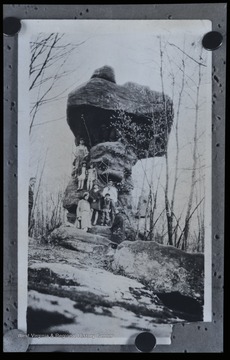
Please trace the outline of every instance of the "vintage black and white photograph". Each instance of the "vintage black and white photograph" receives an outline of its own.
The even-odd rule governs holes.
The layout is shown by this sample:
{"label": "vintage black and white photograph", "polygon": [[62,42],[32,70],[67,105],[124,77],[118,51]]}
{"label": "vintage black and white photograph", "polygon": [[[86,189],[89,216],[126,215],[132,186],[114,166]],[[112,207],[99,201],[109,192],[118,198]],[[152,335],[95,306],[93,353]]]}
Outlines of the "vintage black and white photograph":
{"label": "vintage black and white photograph", "polygon": [[19,324],[34,341],[48,343],[53,341],[92,344],[127,343],[131,337],[143,331],[150,331],[156,336],[158,345],[167,343],[173,324],[211,321],[211,75],[211,53],[202,47],[202,36],[212,29],[209,21],[193,20],[25,20],[19,35],[19,70],[18,154]]}

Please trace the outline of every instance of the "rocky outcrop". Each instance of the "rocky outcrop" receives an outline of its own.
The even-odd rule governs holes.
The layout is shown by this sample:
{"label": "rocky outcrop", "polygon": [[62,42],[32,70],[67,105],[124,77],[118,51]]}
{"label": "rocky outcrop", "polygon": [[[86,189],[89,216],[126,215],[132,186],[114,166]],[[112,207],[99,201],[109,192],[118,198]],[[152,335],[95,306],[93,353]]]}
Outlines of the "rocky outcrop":
{"label": "rocky outcrop", "polygon": [[114,242],[111,231],[108,227],[98,226],[92,228],[90,233],[86,233],[73,226],[67,226],[63,225],[52,232],[48,239],[50,244],[79,252],[80,259],[84,253],[91,253],[91,258],[99,262],[101,267],[106,265],[106,269],[116,274],[121,274],[127,277],[134,279],[151,288],[154,293],[166,293],[179,292],[181,295],[190,297],[202,303],[204,296],[204,255],[197,253],[187,253],[172,246],[167,246],[159,244],[153,241],[124,241],[119,245]]}
{"label": "rocky outcrop", "polygon": [[98,174],[99,179],[103,179],[105,184],[109,178],[115,182],[119,185],[120,194],[121,193],[129,192],[133,189],[131,176],[132,172],[132,167],[136,164],[137,158],[131,147],[118,141],[116,142],[104,142],[96,145],[91,148],[90,153],[90,161],[97,168]]}
{"label": "rocky outcrop", "polygon": [[[78,244],[84,243],[104,246],[106,248],[111,245],[111,241],[109,239],[109,228],[100,227],[100,226],[94,228],[101,229],[98,231],[93,233],[83,231],[79,229],[74,226],[69,226],[63,225],[53,231],[47,240],[52,243],[57,244],[64,246],[67,244],[72,244],[74,249],[78,251]],[[98,235],[98,232],[99,232],[103,235]]]}
{"label": "rocky outcrop", "polygon": [[[27,331],[30,334],[74,335],[80,334],[100,336],[124,337],[125,341],[142,329],[149,330],[155,329],[157,323],[162,325],[164,331],[164,324],[184,321],[178,314],[166,307],[154,293],[141,283],[121,275],[116,275],[108,270],[108,265],[114,255],[113,243],[106,238],[107,230],[103,228],[102,235],[84,233],[71,226],[63,226],[54,231],[46,244],[30,239],[29,244],[28,292]],[[154,336],[165,336],[165,332],[158,327]]]}
{"label": "rocky outcrop", "polygon": [[[202,256],[191,256],[170,247],[161,247],[151,242],[124,242],[118,246],[109,239],[110,235],[108,228],[100,227],[95,227],[92,233],[86,233],[72,226],[62,226],[52,232],[46,244],[29,238],[29,249],[28,288],[29,292],[27,318],[28,333],[37,334],[57,334],[61,335],[92,334],[96,336],[102,333],[106,336],[121,337],[128,339],[141,331],[152,331],[156,337],[166,336],[164,324],[173,324],[187,320],[192,321],[202,320],[202,307],[200,303],[202,295],[201,282],[202,270]],[[196,278],[197,285],[193,284]]]}
{"label": "rocky outcrop", "polygon": [[102,66],[104,67],[95,70],[91,78],[91,79],[96,78],[103,79],[111,82],[116,84],[115,75],[113,68],[112,68],[108,66]]}
{"label": "rocky outcrop", "polygon": [[[142,150],[148,150],[148,157],[155,156],[161,156],[165,153],[169,134],[171,129],[173,118],[173,106],[172,102],[168,96],[158,92],[150,90],[149,87],[130,82],[123,85],[116,84],[115,79],[114,70],[107,66],[97,69],[88,82],[80,86],[70,93],[68,97],[67,110],[67,121],[73,133],[77,139],[83,136],[90,147],[105,141],[116,141],[119,137],[114,126],[114,121],[119,117],[119,113],[122,112],[124,122],[127,115],[132,121],[132,122],[140,126],[143,137],[135,144],[136,154],[137,158],[145,158],[146,154]],[[149,146],[150,139],[154,139],[154,147]]]}
{"label": "rocky outcrop", "polygon": [[[135,232],[131,225],[134,219],[132,211],[132,199],[131,192],[133,188],[132,177],[132,168],[139,159],[156,156],[164,156],[173,120],[173,104],[169,97],[158,92],[152,91],[148,87],[130,82],[121,86],[116,83],[114,70],[109,65],[96,70],[89,81],[71,92],[68,97],[67,108],[67,121],[75,137],[76,145],[82,137],[89,150],[89,155],[86,160],[88,166],[93,164],[98,174],[98,184],[102,189],[109,180],[113,181],[118,190],[119,205],[122,209],[124,228],[124,234],[115,235],[118,242],[129,239],[135,240]],[[77,205],[84,192],[78,192],[76,180],[71,179],[64,194],[63,205],[68,211],[67,217],[69,222],[74,223]]]}
{"label": "rocky outcrop", "polygon": [[73,178],[71,178],[65,190],[63,198],[63,207],[67,210],[68,210],[67,220],[71,223],[74,223],[76,219],[76,210],[79,200],[82,199],[84,191],[86,190],[78,191],[78,188],[76,180]]}
{"label": "rocky outcrop", "polygon": [[190,297],[203,303],[204,297],[204,254],[190,254],[182,251],[171,246],[164,246],[152,241],[139,241],[131,242],[123,241],[118,247],[114,254],[113,260],[111,263],[111,269],[117,273],[121,273],[139,281],[151,287],[155,293],[167,293],[178,292],[182,295]]}
{"label": "rocky outcrop", "polygon": [[[132,208],[131,192],[133,188],[131,173],[132,175],[132,166],[134,166],[137,160],[137,157],[131,148],[118,141],[116,142],[106,142],[96,145],[90,149],[90,162],[94,165],[97,170],[98,178],[98,185],[102,188],[107,183],[108,179],[113,180],[118,189],[118,198],[121,204],[130,209]],[[63,206],[71,213],[75,214],[77,205],[82,196],[85,191],[78,191],[77,182],[75,179],[71,178],[65,192],[63,200]]]}
{"label": "rocky outcrop", "polygon": [[[131,148],[118,141],[116,142],[105,142],[94,146],[90,151],[90,163],[92,163],[97,170],[99,188],[103,189],[103,186],[107,183],[108,179],[113,180],[116,185],[118,192],[118,204],[123,213],[124,227],[124,232],[119,238],[115,236],[116,240],[119,242],[126,239],[130,240],[135,238],[135,235],[131,225],[132,221],[132,198],[131,193],[133,186],[131,174],[132,174],[132,166],[136,164],[137,159],[135,154]],[[71,178],[65,192],[63,200],[63,205],[68,211],[68,220],[70,223],[74,223],[76,219],[76,210],[78,203],[82,196],[85,190],[79,191],[76,180]]]}

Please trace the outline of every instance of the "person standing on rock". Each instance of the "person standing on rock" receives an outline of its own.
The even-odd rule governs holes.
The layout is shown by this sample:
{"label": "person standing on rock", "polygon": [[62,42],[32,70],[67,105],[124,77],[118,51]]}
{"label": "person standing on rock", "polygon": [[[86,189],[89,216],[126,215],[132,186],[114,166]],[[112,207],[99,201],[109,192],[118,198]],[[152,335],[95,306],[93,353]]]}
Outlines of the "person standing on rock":
{"label": "person standing on rock", "polygon": [[110,198],[110,194],[108,193],[107,192],[102,200],[102,208],[101,225],[104,226],[109,226],[113,224],[114,216],[115,212],[115,208],[113,200]]}
{"label": "person standing on rock", "polygon": [[113,181],[111,180],[110,179],[106,187],[103,190],[102,195],[104,198],[106,194],[109,194],[112,201],[113,201],[114,205],[116,205],[118,200],[118,192],[117,188],[113,185]]}
{"label": "person standing on rock", "polygon": [[31,222],[32,218],[31,220],[32,211],[34,200],[34,188],[36,180],[35,176],[34,178],[33,176],[31,179],[30,177],[29,186],[28,200],[29,209],[28,216],[28,220],[29,230],[31,226]]}
{"label": "person standing on rock", "polygon": [[73,162],[73,175],[75,178],[78,174],[79,176],[79,169],[82,164],[83,160],[88,156],[89,152],[86,146],[85,145],[84,139],[81,138],[79,141],[79,145],[77,146],[76,147],[74,155],[75,155],[75,158]]}
{"label": "person standing on rock", "polygon": [[82,166],[81,170],[81,174],[77,177],[78,179],[78,190],[80,190],[84,188],[84,184],[86,177],[86,163],[83,163]]}
{"label": "person standing on rock", "polygon": [[97,171],[93,164],[90,164],[90,168],[87,171],[87,190],[90,191],[93,187],[93,185],[97,179]]}
{"label": "person standing on rock", "polygon": [[91,229],[91,210],[89,201],[89,194],[90,193],[86,192],[83,194],[83,198],[79,201],[77,208],[76,215],[77,220],[76,221],[80,222],[81,226],[80,227],[83,231],[87,232],[90,227]]}
{"label": "person standing on rock", "polygon": [[97,224],[99,213],[101,209],[101,200],[102,196],[99,188],[97,184],[94,184],[93,187],[94,188],[90,190],[90,195],[89,199],[91,208],[92,215],[91,219],[92,223],[94,226],[97,225]]}

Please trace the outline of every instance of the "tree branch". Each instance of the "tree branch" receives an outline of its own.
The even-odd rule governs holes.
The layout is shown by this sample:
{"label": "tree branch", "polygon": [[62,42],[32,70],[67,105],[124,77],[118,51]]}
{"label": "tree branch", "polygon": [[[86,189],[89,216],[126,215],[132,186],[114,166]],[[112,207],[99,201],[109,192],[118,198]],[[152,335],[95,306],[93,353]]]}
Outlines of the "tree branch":
{"label": "tree branch", "polygon": [[167,43],[171,46],[174,46],[175,47],[184,54],[199,65],[206,67],[206,65],[198,61],[189,55],[179,47],[176,45],[172,43]]}

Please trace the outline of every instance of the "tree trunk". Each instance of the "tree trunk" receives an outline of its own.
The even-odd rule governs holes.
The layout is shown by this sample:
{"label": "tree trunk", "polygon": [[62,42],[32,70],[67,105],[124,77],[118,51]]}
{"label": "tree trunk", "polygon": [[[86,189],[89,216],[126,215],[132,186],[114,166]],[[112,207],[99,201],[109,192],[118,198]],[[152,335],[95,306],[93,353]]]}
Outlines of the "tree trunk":
{"label": "tree trunk", "polygon": [[194,135],[193,148],[193,165],[191,179],[191,185],[189,197],[188,201],[188,205],[185,220],[185,224],[184,228],[182,246],[182,250],[187,250],[188,246],[188,238],[190,225],[191,215],[190,217],[193,201],[194,193],[196,180],[197,156],[197,146],[198,138],[197,134],[198,130],[199,106],[199,98],[201,79],[201,66],[199,63],[198,85],[197,83],[196,94],[195,115]]}

